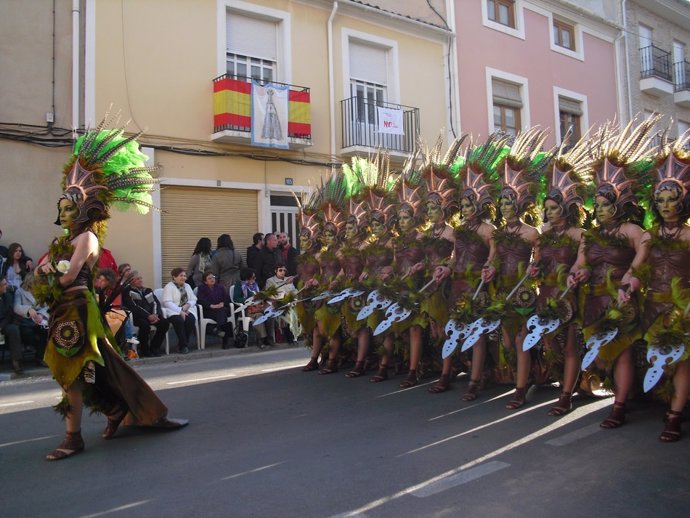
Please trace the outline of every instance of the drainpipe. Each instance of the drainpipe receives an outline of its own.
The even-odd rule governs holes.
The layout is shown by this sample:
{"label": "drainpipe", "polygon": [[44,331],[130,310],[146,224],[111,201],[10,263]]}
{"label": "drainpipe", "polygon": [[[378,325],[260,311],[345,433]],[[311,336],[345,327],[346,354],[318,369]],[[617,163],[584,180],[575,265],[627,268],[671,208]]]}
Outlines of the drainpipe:
{"label": "drainpipe", "polygon": [[627,88],[628,114],[628,121],[632,119],[632,96],[631,87],[632,77],[630,71],[630,56],[628,38],[628,31],[626,7],[627,0],[621,0],[622,18],[623,26],[622,35],[623,33],[625,56],[626,68],[627,82],[626,80]]}
{"label": "drainpipe", "polygon": [[330,129],[330,148],[331,160],[334,160],[336,155],[336,129],[335,106],[334,66],[333,59],[333,20],[336,14],[338,7],[338,1],[333,1],[333,8],[329,17],[327,29],[328,36],[329,86],[329,101]]}
{"label": "drainpipe", "polygon": [[79,128],[80,98],[80,32],[80,0],[72,0],[72,128],[73,132]]}

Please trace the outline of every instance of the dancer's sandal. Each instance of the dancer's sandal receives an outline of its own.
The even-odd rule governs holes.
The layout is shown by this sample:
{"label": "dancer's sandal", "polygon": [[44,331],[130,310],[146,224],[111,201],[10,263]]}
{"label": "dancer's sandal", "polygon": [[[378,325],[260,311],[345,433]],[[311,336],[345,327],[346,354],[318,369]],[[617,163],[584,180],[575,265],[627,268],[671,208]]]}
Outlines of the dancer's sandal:
{"label": "dancer's sandal", "polygon": [[374,383],[378,383],[384,381],[388,379],[388,366],[386,365],[381,365],[378,370],[376,374],[370,378],[369,379],[370,382]]}
{"label": "dancer's sandal", "polygon": [[308,363],[308,364],[303,367],[302,370],[304,372],[310,372],[318,369],[319,367],[318,361],[318,357],[312,357]]}
{"label": "dancer's sandal", "polygon": [[363,361],[356,361],[354,368],[349,372],[346,375],[346,377],[351,378],[356,378],[362,376],[365,372],[365,362]]}
{"label": "dancer's sandal", "polygon": [[619,402],[614,401],[613,407],[608,417],[604,421],[600,423],[600,428],[611,429],[617,428],[621,426],[625,423],[625,403]]}
{"label": "dancer's sandal", "polygon": [[463,401],[474,401],[478,397],[478,393],[481,387],[481,380],[470,380],[467,391],[462,398]]}
{"label": "dancer's sandal", "polygon": [[572,393],[566,392],[562,392],[558,400],[554,406],[550,409],[547,415],[552,416],[562,416],[568,414],[572,409]]}
{"label": "dancer's sandal", "polygon": [[416,369],[410,369],[407,378],[402,382],[401,382],[399,386],[404,389],[410,388],[418,384],[419,381]]}
{"label": "dancer's sandal", "polygon": [[68,457],[75,455],[83,451],[85,447],[80,431],[76,432],[67,432],[63,441],[58,447],[47,455],[46,456],[46,460],[51,461],[61,460]]}
{"label": "dancer's sandal", "polygon": [[658,438],[663,442],[677,442],[681,437],[681,412],[670,410],[666,413],[665,420],[665,426],[663,431]]}
{"label": "dancer's sandal", "polygon": [[430,387],[427,392],[434,393],[441,393],[446,391],[450,389],[450,376],[447,374],[442,374],[438,382]]}
{"label": "dancer's sandal", "polygon": [[524,406],[526,402],[526,388],[516,388],[515,392],[512,399],[508,403],[506,406],[507,409],[513,410],[518,409]]}
{"label": "dancer's sandal", "polygon": [[320,375],[326,375],[338,372],[338,363],[336,359],[329,359],[327,364],[325,368],[322,368],[319,372]]}
{"label": "dancer's sandal", "polygon": [[107,423],[106,427],[102,433],[102,438],[107,440],[112,438],[118,430],[120,424],[127,414],[128,410],[123,408],[119,408],[114,412],[113,412],[107,416]]}

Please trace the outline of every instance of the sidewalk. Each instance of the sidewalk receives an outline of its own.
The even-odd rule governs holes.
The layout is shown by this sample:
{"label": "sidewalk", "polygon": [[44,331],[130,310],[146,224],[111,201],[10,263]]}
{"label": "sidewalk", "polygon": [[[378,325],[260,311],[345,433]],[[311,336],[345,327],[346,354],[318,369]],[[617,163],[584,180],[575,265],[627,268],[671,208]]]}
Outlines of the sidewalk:
{"label": "sidewalk", "polygon": [[[208,334],[206,340],[206,348],[201,350],[196,347],[196,341],[193,337],[190,342],[190,353],[181,355],[171,343],[169,356],[164,354],[159,357],[151,357],[127,360],[132,366],[166,363],[241,354],[254,353],[264,351],[304,347],[304,342],[300,340],[297,344],[279,343],[273,346],[258,347],[255,343],[244,348],[237,348],[231,345],[229,349],[222,349],[220,338],[214,335]],[[0,382],[5,381],[51,376],[50,370],[46,367],[37,365],[33,362],[23,362],[22,367],[25,372],[21,375],[16,374],[12,369],[10,360],[7,356],[0,366]]]}

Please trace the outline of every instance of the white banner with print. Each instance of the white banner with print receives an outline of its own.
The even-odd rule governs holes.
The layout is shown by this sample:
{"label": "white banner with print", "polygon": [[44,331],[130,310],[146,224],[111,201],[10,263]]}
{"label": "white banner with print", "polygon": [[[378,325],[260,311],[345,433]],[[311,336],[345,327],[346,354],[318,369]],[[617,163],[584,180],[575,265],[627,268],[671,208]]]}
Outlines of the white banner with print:
{"label": "white banner with print", "polygon": [[379,133],[402,135],[404,134],[403,123],[403,111],[400,109],[377,107],[378,113]]}
{"label": "white banner with print", "polygon": [[251,141],[252,145],[287,149],[289,147],[287,126],[288,122],[289,87],[285,85],[276,85],[270,82],[263,86],[253,80],[251,92]]}

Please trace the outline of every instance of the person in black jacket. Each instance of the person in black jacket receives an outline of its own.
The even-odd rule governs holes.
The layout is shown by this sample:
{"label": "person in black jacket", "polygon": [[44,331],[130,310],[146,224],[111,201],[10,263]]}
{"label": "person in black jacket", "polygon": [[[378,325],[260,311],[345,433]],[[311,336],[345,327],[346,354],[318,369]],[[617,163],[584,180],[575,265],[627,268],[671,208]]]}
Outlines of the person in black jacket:
{"label": "person in black jacket", "polygon": [[297,272],[297,257],[299,256],[299,252],[292,246],[289,235],[285,232],[281,232],[277,234],[278,243],[278,247],[281,253],[283,263],[287,269],[287,276],[294,276]]}
{"label": "person in black jacket", "polygon": [[[151,289],[143,287],[143,276],[138,272],[134,270],[131,274],[131,286],[123,290],[123,305],[133,313],[134,326],[139,328],[138,338],[140,342],[139,357],[161,356],[160,348],[168,330],[170,323],[163,316],[161,304]],[[149,346],[149,339],[151,326],[155,326],[156,330]]]}
{"label": "person in black jacket", "polygon": [[258,257],[256,273],[258,285],[263,290],[266,280],[274,275],[276,266],[284,264],[280,250],[278,248],[278,241],[276,235],[271,232],[264,237],[264,247],[262,248]]}
{"label": "person in black jacket", "polygon": [[255,233],[252,238],[253,242],[253,245],[247,248],[246,259],[246,263],[247,267],[256,270],[257,267],[258,257],[263,247],[264,233]]}

